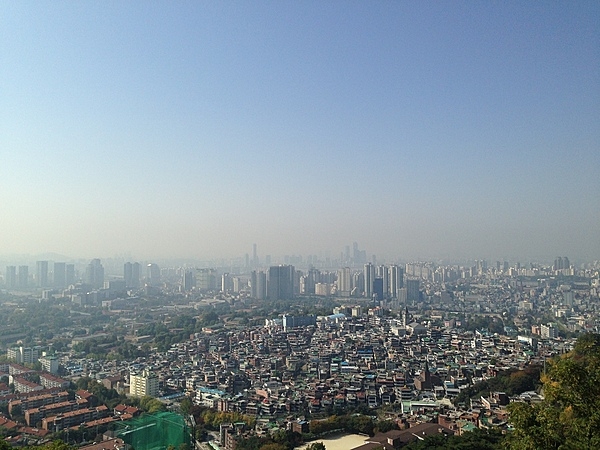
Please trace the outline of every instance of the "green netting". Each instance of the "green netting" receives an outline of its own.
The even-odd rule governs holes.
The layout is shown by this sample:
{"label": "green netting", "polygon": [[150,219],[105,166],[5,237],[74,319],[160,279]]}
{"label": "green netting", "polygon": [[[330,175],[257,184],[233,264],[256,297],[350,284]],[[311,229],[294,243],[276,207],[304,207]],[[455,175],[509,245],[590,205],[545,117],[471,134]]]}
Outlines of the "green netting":
{"label": "green netting", "polygon": [[169,412],[162,412],[154,414],[146,414],[141,417],[118,423],[117,427],[116,434],[128,444],[132,446],[134,450],[164,450],[172,446],[176,449],[180,448],[181,444],[190,444],[190,433],[183,417],[177,414]]}

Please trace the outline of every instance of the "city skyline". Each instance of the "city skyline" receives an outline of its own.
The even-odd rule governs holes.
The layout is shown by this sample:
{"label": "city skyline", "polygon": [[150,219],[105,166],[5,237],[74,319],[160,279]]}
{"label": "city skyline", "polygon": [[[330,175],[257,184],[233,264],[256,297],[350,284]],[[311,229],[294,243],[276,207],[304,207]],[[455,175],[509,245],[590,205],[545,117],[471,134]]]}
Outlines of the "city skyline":
{"label": "city skyline", "polygon": [[600,184],[597,173],[600,166],[600,56],[597,51],[600,34],[598,2],[536,4],[335,2],[199,4],[39,3],[5,3],[0,20],[0,79],[4,86],[0,99],[0,255],[56,253],[88,260],[130,254],[139,260],[240,258],[256,243],[261,255],[328,254],[334,259],[354,241],[382,260],[470,259],[551,260],[565,254],[574,262],[600,259]]}

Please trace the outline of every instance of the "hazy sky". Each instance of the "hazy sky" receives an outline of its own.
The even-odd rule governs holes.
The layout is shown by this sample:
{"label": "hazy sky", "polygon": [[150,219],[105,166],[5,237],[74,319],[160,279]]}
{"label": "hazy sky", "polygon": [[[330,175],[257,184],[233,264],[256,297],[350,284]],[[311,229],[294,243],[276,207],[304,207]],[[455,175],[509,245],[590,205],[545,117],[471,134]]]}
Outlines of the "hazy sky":
{"label": "hazy sky", "polygon": [[329,250],[335,255],[352,242],[381,258],[412,257],[532,258],[565,255],[573,259],[600,259],[600,2],[316,1],[155,2],[89,1],[0,1],[0,253],[56,252],[72,256],[101,257],[129,253],[139,258],[242,256],[257,242],[260,254],[306,254]]}

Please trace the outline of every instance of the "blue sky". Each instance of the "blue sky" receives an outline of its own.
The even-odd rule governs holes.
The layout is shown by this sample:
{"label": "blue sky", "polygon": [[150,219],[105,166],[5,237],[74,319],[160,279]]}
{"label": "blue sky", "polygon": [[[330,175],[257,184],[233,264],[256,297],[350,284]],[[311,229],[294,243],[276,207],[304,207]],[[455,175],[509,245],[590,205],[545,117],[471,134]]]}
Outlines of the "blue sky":
{"label": "blue sky", "polygon": [[588,260],[600,257],[600,3],[590,2],[0,2],[0,254],[53,252],[85,257],[130,253],[140,258],[165,257],[212,258],[242,255],[256,242],[264,255],[337,253],[354,241],[381,258],[552,258],[559,255]]}

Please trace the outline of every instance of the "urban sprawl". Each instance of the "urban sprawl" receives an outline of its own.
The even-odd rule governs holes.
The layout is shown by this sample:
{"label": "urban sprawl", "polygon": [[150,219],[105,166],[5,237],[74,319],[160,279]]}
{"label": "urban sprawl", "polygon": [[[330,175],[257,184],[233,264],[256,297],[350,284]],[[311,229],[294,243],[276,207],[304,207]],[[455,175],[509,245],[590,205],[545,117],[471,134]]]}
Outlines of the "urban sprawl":
{"label": "urban sprawl", "polygon": [[[311,257],[259,258],[255,245],[251,254],[230,265],[162,267],[152,262],[129,262],[115,259],[78,262],[22,261],[6,266],[0,299],[0,344],[5,355],[0,361],[0,431],[10,445],[47,442],[57,435],[77,443],[77,432],[85,449],[129,448],[123,425],[148,411],[149,398],[160,403],[156,410],[181,414],[183,400],[196,407],[229,414],[217,429],[201,436],[193,430],[199,425],[185,416],[185,431],[198,448],[235,449],[242,440],[286,430],[314,435],[317,421],[354,412],[394,423],[394,429],[376,434],[354,449],[399,448],[421,435],[441,432],[458,435],[476,428],[510,430],[511,424],[507,406],[512,402],[540,402],[544,397],[524,374],[539,373],[548,359],[571,350],[579,334],[599,331],[600,262],[573,265],[564,255],[547,264],[480,260],[455,264],[437,262],[378,263],[353,244],[334,260]],[[81,431],[92,430],[109,444],[88,437]],[[477,391],[484,381],[489,381],[487,390]],[[126,399],[145,399],[141,406]]]}

